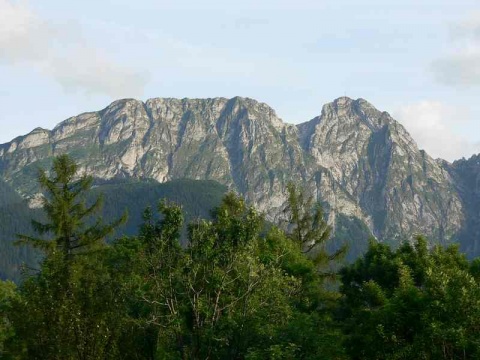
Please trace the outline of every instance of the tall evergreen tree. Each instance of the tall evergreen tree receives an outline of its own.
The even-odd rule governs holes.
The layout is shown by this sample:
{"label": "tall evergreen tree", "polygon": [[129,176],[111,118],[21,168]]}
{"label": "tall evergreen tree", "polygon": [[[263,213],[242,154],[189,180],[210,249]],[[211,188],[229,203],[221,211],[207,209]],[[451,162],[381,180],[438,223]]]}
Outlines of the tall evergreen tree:
{"label": "tall evergreen tree", "polygon": [[112,224],[104,225],[100,219],[92,219],[93,215],[100,209],[102,202],[100,197],[90,205],[86,204],[85,196],[92,184],[92,178],[87,176],[78,177],[78,167],[72,159],[65,154],[54,159],[51,175],[42,169],[39,174],[39,183],[46,193],[42,203],[48,223],[33,222],[34,229],[39,233],[40,237],[20,236],[19,243],[29,244],[43,251],[44,257],[39,272],[26,279],[20,288],[20,298],[13,306],[10,317],[18,336],[24,344],[16,344],[16,350],[29,359],[99,359],[118,358],[115,342],[120,330],[120,320],[115,313],[119,305],[116,296],[116,291],[104,266],[104,251],[98,251],[106,248],[105,237],[113,232],[115,228],[125,220],[126,215]]}
{"label": "tall evergreen tree", "polygon": [[[78,165],[67,155],[62,155],[54,159],[51,178],[43,168],[39,172],[38,180],[41,187],[46,193],[43,199],[43,208],[49,222],[43,223],[36,221],[32,221],[33,228],[41,237],[33,237],[19,234],[19,242],[29,244],[43,251],[47,257],[60,250],[64,261],[70,261],[75,255],[91,251],[103,246],[106,236],[112,234],[116,227],[126,221],[126,214],[112,224],[104,225],[99,217],[92,226],[87,220],[101,209],[103,198],[99,196],[94,203],[87,207],[85,197],[86,193],[92,186],[93,180],[91,176],[84,175],[77,179],[78,173]],[[52,235],[52,238],[45,238],[44,235]]]}
{"label": "tall evergreen tree", "polygon": [[[299,246],[302,251],[313,259],[324,272],[331,262],[335,262],[342,259],[346,252],[346,245],[334,251],[330,252],[328,248],[328,241],[331,239],[332,229],[325,219],[322,205],[318,202],[314,202],[313,196],[307,196],[302,188],[300,189],[291,182],[287,184],[287,205],[284,210],[286,217],[287,229],[288,237]],[[327,270],[324,275],[333,275]]]}

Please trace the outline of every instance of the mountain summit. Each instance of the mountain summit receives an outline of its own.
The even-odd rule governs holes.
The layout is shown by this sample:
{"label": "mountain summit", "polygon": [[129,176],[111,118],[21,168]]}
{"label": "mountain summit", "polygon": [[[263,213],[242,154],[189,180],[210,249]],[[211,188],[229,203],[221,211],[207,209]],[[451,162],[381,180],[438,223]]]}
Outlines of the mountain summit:
{"label": "mountain summit", "polygon": [[154,179],[160,182],[182,178],[215,180],[239,192],[271,218],[279,216],[285,203],[285,187],[290,180],[304,186],[325,205],[331,223],[337,224],[340,217],[362,221],[378,239],[391,242],[407,239],[419,232],[441,242],[455,241],[471,216],[463,195],[469,191],[464,172],[457,171],[455,164],[435,160],[419,148],[406,130],[386,112],[382,112],[363,99],[339,98],[323,107],[320,115],[309,121],[296,125],[284,123],[268,105],[248,98],[236,98],[189,99],[155,98],[144,102],[133,99],[117,100],[101,111],[85,113],[65,120],[51,131],[39,128],[0,146],[0,176],[25,197],[33,197],[37,191],[35,176],[37,167],[48,168],[53,156],[68,152],[78,161],[83,171],[99,179],[134,178]]}

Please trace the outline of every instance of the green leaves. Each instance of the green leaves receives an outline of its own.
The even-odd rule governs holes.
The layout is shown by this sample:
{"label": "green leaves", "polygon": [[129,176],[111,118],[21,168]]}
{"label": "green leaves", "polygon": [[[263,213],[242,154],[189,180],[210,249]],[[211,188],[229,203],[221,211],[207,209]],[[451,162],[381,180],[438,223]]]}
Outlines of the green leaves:
{"label": "green leaves", "polygon": [[332,348],[336,342],[320,342],[318,346],[310,343],[312,339],[299,336],[292,326],[294,319],[296,324],[304,324],[306,332],[319,335],[317,331],[322,323],[326,324],[327,318],[317,312],[323,299],[322,280],[313,261],[304,256],[300,248],[280,230],[274,227],[265,233],[266,226],[263,216],[233,193],[228,193],[218,208],[214,209],[212,221],[200,220],[189,224],[188,246],[181,248],[178,243],[182,220],[181,209],[174,204],[161,202],[159,207],[160,219],[155,221],[152,210],[147,209],[144,214],[144,223],[137,238],[118,240],[112,248],[119,260],[114,263],[124,263],[119,270],[127,284],[125,295],[132,299],[130,317],[139,327],[137,332],[146,331],[149,341],[143,344],[140,353],[149,353],[153,347],[160,358],[219,359],[263,356],[277,358],[294,354],[318,354],[320,349]]}
{"label": "green leaves", "polygon": [[[264,217],[235,193],[228,193],[218,208],[214,209],[210,220],[200,219],[188,224],[188,244],[182,248],[180,241],[184,220],[181,206],[162,200],[158,207],[159,217],[150,209],[144,210],[142,223],[137,236],[117,239],[110,247],[103,240],[123,219],[105,225],[93,216],[102,203],[100,198],[88,205],[84,195],[91,184],[91,178],[76,178],[77,165],[66,156],[55,159],[51,174],[41,172],[39,178],[46,192],[44,203],[47,222],[34,222],[39,238],[23,236],[21,240],[43,250],[45,255],[40,271],[26,280],[17,291],[10,291],[4,317],[5,331],[2,339],[19,358],[46,359],[245,359],[265,358],[342,359],[341,333],[333,318],[333,304],[338,295],[326,287],[324,267],[337,259],[339,254],[326,251],[331,228],[325,222],[321,209],[292,189],[292,231],[286,232],[265,222]],[[377,298],[386,297],[379,288]]]}
{"label": "green leaves", "polygon": [[346,253],[347,247],[343,246],[333,252],[329,252],[327,248],[328,243],[331,237],[332,229],[330,225],[326,222],[321,204],[317,202],[313,203],[313,197],[306,197],[304,191],[299,189],[291,182],[287,185],[288,197],[287,205],[283,212],[287,217],[286,225],[288,237],[306,254],[311,257],[326,277],[330,276],[334,274],[330,267],[331,263],[342,259]]}
{"label": "green leaves", "polygon": [[104,359],[117,357],[116,347],[112,347],[112,341],[116,342],[120,333],[122,317],[118,317],[119,303],[116,298],[116,284],[105,267],[106,253],[105,237],[111,233],[120,224],[125,221],[125,216],[105,226],[99,219],[93,221],[93,225],[87,225],[88,219],[99,210],[102,200],[98,199],[87,207],[84,194],[91,188],[92,178],[83,176],[77,180],[77,166],[67,155],[55,158],[50,176],[44,171],[39,172],[39,183],[46,192],[43,203],[48,223],[33,222],[34,228],[42,237],[19,236],[20,242],[26,243],[43,250],[45,256],[41,264],[40,272],[25,280],[20,288],[19,297],[12,306],[9,317],[25,350],[25,356],[29,358],[56,359]]}
{"label": "green leaves", "polygon": [[5,343],[9,341],[14,341],[15,331],[8,316],[11,311],[12,306],[12,302],[16,301],[19,296],[16,290],[16,286],[11,282],[6,282],[0,281],[0,358],[9,358],[9,354],[5,348]]}
{"label": "green leaves", "polygon": [[364,257],[342,270],[342,285],[341,290],[344,295],[341,308],[348,352],[353,359],[408,359],[412,358],[427,359],[476,359],[479,355],[479,343],[477,335],[480,324],[480,286],[469,270],[476,267],[470,267],[464,256],[459,253],[457,247],[427,249],[425,238],[419,237],[414,245],[404,244],[395,253],[383,245],[372,243]]}
{"label": "green leaves", "polygon": [[[42,237],[36,238],[19,234],[19,244],[29,244],[41,250],[49,257],[56,249],[64,253],[64,261],[70,261],[74,255],[94,250],[102,246],[106,236],[113,233],[114,229],[126,221],[127,214],[110,224],[104,225],[99,219],[91,226],[86,225],[87,219],[99,211],[103,201],[101,197],[97,198],[91,205],[86,206],[86,192],[91,188],[93,179],[88,176],[82,176],[77,180],[77,164],[66,155],[61,155],[54,160],[52,168],[52,176],[48,176],[45,170],[40,170],[38,178],[40,185],[46,192],[43,201],[43,208],[49,221],[47,224],[32,220],[33,229]],[[45,238],[45,236],[54,236],[51,238]]]}

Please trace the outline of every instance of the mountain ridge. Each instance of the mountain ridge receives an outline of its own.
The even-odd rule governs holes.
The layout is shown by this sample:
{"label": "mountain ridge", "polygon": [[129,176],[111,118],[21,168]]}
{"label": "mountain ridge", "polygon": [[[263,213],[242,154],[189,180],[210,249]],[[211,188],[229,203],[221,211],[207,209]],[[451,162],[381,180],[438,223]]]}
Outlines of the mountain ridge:
{"label": "mountain ridge", "polygon": [[[165,102],[213,102],[217,101],[226,103],[230,101],[243,101],[255,103],[272,111],[274,116],[277,118],[276,111],[264,102],[258,101],[252,98],[240,96],[236,96],[231,98],[220,97],[204,98],[175,98],[171,97],[165,98],[150,98],[144,101],[134,98],[124,98],[115,100],[101,110],[83,112],[78,115],[70,117],[61,121],[51,129],[41,127],[37,127],[23,135],[19,135],[9,141],[0,144],[0,147],[25,138],[36,133],[52,133],[79,117],[97,113],[101,114],[105,113],[107,109],[130,102],[139,102],[144,105],[156,100],[161,100]],[[359,98],[355,100],[345,96],[343,96],[335,99],[331,102],[323,105],[319,115],[309,120],[299,123],[286,122],[279,118],[278,119],[285,125],[297,126],[297,127],[305,125],[318,119],[324,111],[323,108],[336,103],[340,100],[344,98],[356,103],[360,102],[364,103],[373,108],[373,105],[363,98]]]}
{"label": "mountain ridge", "polygon": [[331,224],[339,214],[360,219],[378,239],[396,243],[421,231],[442,243],[456,240],[469,215],[454,164],[432,158],[418,147],[406,129],[386,112],[378,110],[366,100],[341,97],[323,106],[320,114],[309,121],[298,124],[290,124],[283,121],[269,105],[249,98],[237,97],[230,99],[219,97],[205,99],[152,98],[146,101],[123,99],[115,101],[100,111],[83,113],[65,120],[51,130],[37,129],[0,146],[0,175],[25,197],[34,195],[36,190],[32,175],[36,166],[47,167],[53,156],[68,152],[79,162],[82,171],[103,179],[118,177],[148,178],[161,182],[182,178],[217,181],[239,192],[271,219],[279,218],[285,202],[285,187],[289,180],[298,183],[325,205]]}

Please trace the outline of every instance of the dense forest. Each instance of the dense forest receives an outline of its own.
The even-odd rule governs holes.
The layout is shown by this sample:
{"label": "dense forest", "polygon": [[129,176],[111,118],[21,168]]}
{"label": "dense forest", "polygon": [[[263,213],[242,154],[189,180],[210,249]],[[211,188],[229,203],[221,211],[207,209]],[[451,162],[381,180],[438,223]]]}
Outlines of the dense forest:
{"label": "dense forest", "polygon": [[34,209],[30,209],[24,199],[0,179],[0,279],[19,280],[19,265],[23,262],[31,266],[37,263],[37,257],[35,251],[27,247],[11,246],[18,233],[32,233],[31,224],[31,220],[41,218],[41,211]]}
{"label": "dense forest", "polygon": [[[284,212],[284,221],[278,224],[267,223],[261,214],[233,193],[227,193],[207,217],[200,208],[191,208],[185,216],[182,206],[171,200],[160,200],[156,206],[140,210],[130,205],[137,197],[115,199],[114,194],[121,194],[121,185],[112,185],[112,195],[106,197],[119,202],[118,212],[107,217],[101,216],[101,187],[92,190],[93,178],[77,176],[77,165],[67,156],[56,157],[51,172],[40,171],[39,182],[44,191],[43,214],[31,222],[35,231],[18,237],[18,247],[34,248],[42,255],[38,269],[26,268],[21,282],[0,281],[0,358],[5,359],[416,359],[480,359],[480,260],[469,261],[454,247],[429,247],[423,236],[396,249],[371,240],[365,253],[352,263],[344,262],[346,247],[332,245],[331,229],[324,219],[323,208],[291,183],[288,188],[288,204]],[[124,204],[131,216],[143,220],[140,229],[119,230],[127,220]],[[213,201],[215,195],[204,191],[204,202]],[[151,191],[152,200],[161,194]],[[16,196],[5,190],[5,196]]]}
{"label": "dense forest", "polygon": [[[85,192],[86,202],[91,204],[101,195],[104,204],[97,215],[107,222],[117,218],[127,211],[129,216],[126,222],[117,228],[115,232],[107,237],[107,243],[123,235],[135,235],[142,220],[142,214],[146,207],[152,207],[155,213],[159,199],[166,199],[182,206],[182,211],[186,224],[198,218],[210,219],[209,210],[219,205],[223,196],[227,191],[226,187],[214,181],[175,180],[162,184],[152,181],[134,181],[126,179],[119,180],[117,179],[107,182],[94,179],[92,188]],[[45,220],[43,210],[29,207],[27,202],[5,183],[0,180],[0,279],[13,281],[18,283],[21,279],[21,268],[22,262],[29,267],[37,267],[40,253],[29,247],[12,246],[18,234],[34,235],[30,220]],[[181,238],[183,244],[186,240],[186,226],[184,227]],[[91,224],[94,219],[87,219]]]}

